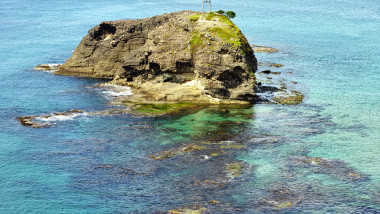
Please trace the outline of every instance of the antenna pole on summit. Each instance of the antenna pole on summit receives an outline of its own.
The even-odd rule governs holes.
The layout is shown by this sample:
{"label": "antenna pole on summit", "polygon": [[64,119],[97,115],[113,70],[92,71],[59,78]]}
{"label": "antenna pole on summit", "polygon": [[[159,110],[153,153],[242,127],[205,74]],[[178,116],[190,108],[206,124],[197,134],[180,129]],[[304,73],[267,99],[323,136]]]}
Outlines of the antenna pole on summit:
{"label": "antenna pole on summit", "polygon": [[204,11],[204,4],[207,3],[209,4],[209,12],[211,12],[211,0],[202,0],[202,14]]}

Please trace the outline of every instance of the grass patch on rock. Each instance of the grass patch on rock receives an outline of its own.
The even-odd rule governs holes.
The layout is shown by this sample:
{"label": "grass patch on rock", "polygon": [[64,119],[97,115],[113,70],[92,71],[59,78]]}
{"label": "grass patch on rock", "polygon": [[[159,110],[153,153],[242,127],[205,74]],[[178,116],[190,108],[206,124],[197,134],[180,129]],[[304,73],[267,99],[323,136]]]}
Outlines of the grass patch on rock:
{"label": "grass patch on rock", "polygon": [[241,31],[237,29],[238,30],[228,27],[213,27],[215,28],[211,28],[210,31],[214,35],[223,40],[227,43],[232,45],[236,47],[240,47],[244,42],[248,43],[241,33]]}
{"label": "grass patch on rock", "polygon": [[203,46],[203,42],[202,39],[201,34],[197,33],[199,32],[194,32],[192,35],[192,37],[189,42],[190,44],[190,48],[192,53],[193,52],[198,48]]}
{"label": "grass patch on rock", "polygon": [[237,38],[236,37],[236,36],[230,32],[219,27],[215,27],[210,30],[210,31],[215,34],[219,36],[219,38],[221,38],[227,41],[229,41]]}
{"label": "grass patch on rock", "polygon": [[[250,48],[246,39],[239,28],[227,17],[223,15],[217,14],[213,14],[209,16],[220,18],[217,20],[222,23],[222,25],[217,27],[214,27],[210,29],[211,33],[223,40],[227,43],[232,45],[236,47],[243,47],[244,52],[248,51],[248,48]],[[206,18],[208,21],[207,17]]]}
{"label": "grass patch on rock", "polygon": [[213,13],[214,12],[210,12],[206,14],[205,19],[210,21],[211,20],[215,17],[220,16],[221,16],[221,15]]}
{"label": "grass patch on rock", "polygon": [[196,14],[194,15],[189,17],[189,20],[192,21],[198,21],[198,20],[200,16],[200,14]]}

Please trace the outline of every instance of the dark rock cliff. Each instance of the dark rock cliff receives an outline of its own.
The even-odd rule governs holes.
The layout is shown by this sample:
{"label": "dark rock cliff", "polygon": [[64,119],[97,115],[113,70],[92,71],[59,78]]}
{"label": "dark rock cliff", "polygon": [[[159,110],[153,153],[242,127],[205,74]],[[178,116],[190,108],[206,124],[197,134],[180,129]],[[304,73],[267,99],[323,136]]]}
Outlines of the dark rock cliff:
{"label": "dark rock cliff", "polygon": [[226,17],[222,15],[189,11],[182,11],[138,20],[126,20],[103,22],[90,30],[77,47],[72,57],[55,72],[55,74],[93,77],[113,79],[113,83],[132,87],[151,95],[144,98],[156,101],[189,101],[209,103],[209,102],[238,101],[253,102],[255,98],[254,88],[256,84],[254,73],[257,68],[257,61],[251,48],[241,31]]}

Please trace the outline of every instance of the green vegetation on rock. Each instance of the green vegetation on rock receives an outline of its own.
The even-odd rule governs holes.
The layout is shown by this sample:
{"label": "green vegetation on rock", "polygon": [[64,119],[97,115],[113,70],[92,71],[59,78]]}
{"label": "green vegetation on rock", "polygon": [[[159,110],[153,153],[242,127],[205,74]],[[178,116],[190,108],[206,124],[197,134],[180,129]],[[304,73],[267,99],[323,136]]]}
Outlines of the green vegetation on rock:
{"label": "green vegetation on rock", "polygon": [[244,36],[239,28],[227,17],[223,15],[215,14],[214,15],[219,17],[219,22],[221,22],[227,25],[228,26],[218,27],[212,28],[211,31],[212,32],[217,36],[225,41],[226,43],[231,44],[236,47],[241,47],[243,53],[247,52],[249,48],[249,46],[248,42]]}
{"label": "green vegetation on rock", "polygon": [[233,34],[232,33],[225,30],[219,27],[215,27],[211,29],[211,32],[216,34],[221,38],[227,41],[228,41],[235,38]]}
{"label": "green vegetation on rock", "polygon": [[230,27],[237,28],[235,24],[227,17],[222,15],[218,15],[219,17],[219,21],[225,23],[230,26]]}
{"label": "green vegetation on rock", "polygon": [[[209,32],[213,34],[214,36],[219,38],[223,41],[236,47],[241,47],[243,43],[245,48],[244,47],[243,53],[247,51],[248,42],[240,30],[229,18],[224,15],[218,13],[211,12],[206,14],[204,17],[207,21],[213,20],[223,23],[215,27],[209,28]],[[189,42],[191,51],[193,54],[195,50],[200,47],[203,47],[204,39],[204,35],[200,34],[198,31],[194,31],[191,35],[192,36]],[[196,21],[200,19],[200,14],[196,14],[188,18],[192,21]]]}
{"label": "green vegetation on rock", "polygon": [[235,18],[236,17],[236,13],[232,11],[227,11],[225,14],[227,17],[231,19],[231,18]]}
{"label": "green vegetation on rock", "polygon": [[219,10],[215,12],[218,14],[223,15],[229,18],[230,19],[234,18],[236,17],[236,13],[232,11],[228,11],[226,12],[223,10]]}
{"label": "green vegetation on rock", "polygon": [[215,12],[218,14],[224,15],[223,14],[226,12],[224,10],[219,10]]}
{"label": "green vegetation on rock", "polygon": [[191,52],[194,52],[196,48],[200,47],[204,44],[203,43],[201,36],[198,32],[194,32],[192,35],[192,37],[189,43],[190,43],[190,46]]}
{"label": "green vegetation on rock", "polygon": [[208,13],[207,13],[205,18],[207,19],[205,20],[209,20],[209,21],[213,19],[215,17],[219,15],[217,14],[213,13],[215,12],[210,12]]}
{"label": "green vegetation on rock", "polygon": [[213,17],[219,17],[219,21],[226,24],[228,26],[220,26],[211,28],[210,31],[212,33],[226,42],[226,43],[234,45],[236,47],[240,47],[244,43],[248,44],[248,42],[243,35],[239,28],[235,25],[225,16],[217,14],[213,14]]}
{"label": "green vegetation on rock", "polygon": [[189,20],[192,21],[198,21],[198,20],[200,16],[200,14],[196,14],[194,15],[189,17]]}

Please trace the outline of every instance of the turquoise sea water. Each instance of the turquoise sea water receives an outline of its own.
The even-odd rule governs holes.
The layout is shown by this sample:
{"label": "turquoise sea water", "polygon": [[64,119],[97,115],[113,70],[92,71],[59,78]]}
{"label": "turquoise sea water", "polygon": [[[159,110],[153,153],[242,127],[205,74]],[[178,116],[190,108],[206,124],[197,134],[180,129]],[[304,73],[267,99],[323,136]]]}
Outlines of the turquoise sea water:
{"label": "turquoise sea water", "polygon": [[[157,213],[193,205],[205,207],[213,213],[380,213],[380,93],[380,3],[374,0],[284,1],[275,0],[259,1],[213,1],[213,9],[234,10],[238,15],[233,21],[239,26],[251,44],[270,46],[281,50],[274,54],[256,54],[259,61],[281,63],[286,66],[276,69],[286,78],[297,83],[294,87],[305,94],[304,104],[296,106],[286,106],[258,104],[249,109],[231,109],[209,108],[188,115],[156,118],[140,118],[125,114],[104,116],[79,116],[69,120],[57,120],[54,127],[39,129],[21,126],[16,118],[25,115],[38,115],[77,109],[92,112],[107,109],[109,101],[102,90],[92,87],[100,80],[58,76],[33,70],[33,66],[44,63],[64,63],[89,29],[105,20],[136,19],[184,9],[200,10],[201,4],[197,1],[107,1],[103,0],[79,1],[1,0],[0,5],[0,139],[0,213]],[[206,146],[208,150],[191,152],[161,161],[153,160],[150,156],[166,150],[177,150],[194,143]],[[233,178],[228,172],[228,165],[239,162],[244,165],[241,176]],[[220,147],[233,144],[243,146],[243,149],[225,149],[224,154]],[[211,205],[211,200],[221,201]],[[213,157],[209,151],[219,154]]]}

